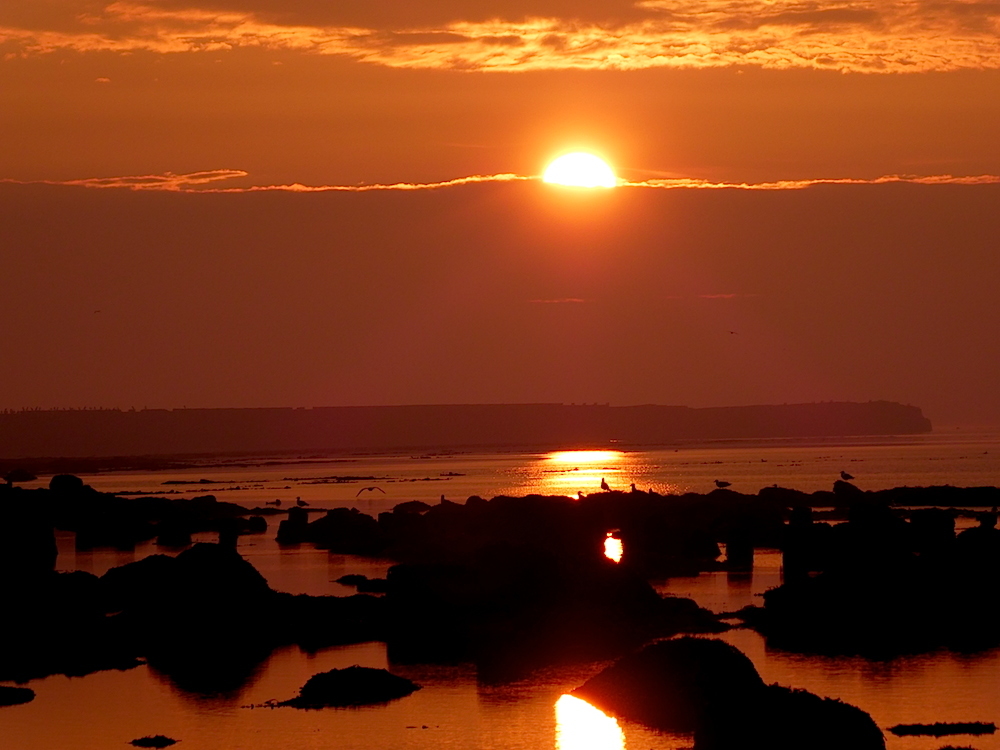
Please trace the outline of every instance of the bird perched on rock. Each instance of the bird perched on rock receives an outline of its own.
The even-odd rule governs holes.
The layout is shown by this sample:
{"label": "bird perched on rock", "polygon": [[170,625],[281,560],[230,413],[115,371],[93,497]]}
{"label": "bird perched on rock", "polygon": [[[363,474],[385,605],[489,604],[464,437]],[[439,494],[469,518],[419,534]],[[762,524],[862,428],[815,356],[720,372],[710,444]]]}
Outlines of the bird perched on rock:
{"label": "bird perched on rock", "polygon": [[298,498],[297,496],[296,501],[297,506],[302,507],[307,506],[310,504],[308,502],[303,500],[299,497]]}
{"label": "bird perched on rock", "polygon": [[722,489],[731,486],[731,482],[720,480],[714,480],[716,487]]}
{"label": "bird perched on rock", "polygon": [[845,471],[841,471],[840,473],[841,479],[845,481],[849,481],[854,479],[854,476],[851,475]]}
{"label": "bird perched on rock", "polygon": [[611,489],[609,485],[607,483],[604,478],[602,478],[601,483],[601,489],[605,491],[610,491]]}

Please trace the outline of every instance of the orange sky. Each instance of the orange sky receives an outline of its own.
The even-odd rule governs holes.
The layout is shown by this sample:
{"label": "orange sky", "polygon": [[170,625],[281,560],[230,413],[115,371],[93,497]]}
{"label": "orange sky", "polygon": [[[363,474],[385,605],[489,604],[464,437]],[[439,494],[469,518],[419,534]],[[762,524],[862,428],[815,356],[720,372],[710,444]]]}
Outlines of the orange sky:
{"label": "orange sky", "polygon": [[[140,2],[5,0],[0,9],[0,180],[0,238],[5,286],[0,315],[9,342],[0,369],[0,406],[191,406],[509,401],[651,402],[702,405],[884,397],[918,404],[937,422],[1000,422],[994,291],[1000,186],[990,184],[860,184],[887,175],[979,177],[1000,174],[1000,8],[989,2],[846,0],[842,2],[555,0],[338,1],[294,0],[152,0]],[[569,148],[587,148],[604,155],[627,181],[694,180],[718,184],[843,179],[858,183],[768,191],[634,187],[575,198],[530,181],[454,185],[425,192],[176,194],[176,189],[449,181],[472,175],[537,175],[552,156]],[[80,180],[204,172],[208,181],[162,178],[142,183],[169,191],[93,190]],[[25,184],[71,181],[77,186]]]}

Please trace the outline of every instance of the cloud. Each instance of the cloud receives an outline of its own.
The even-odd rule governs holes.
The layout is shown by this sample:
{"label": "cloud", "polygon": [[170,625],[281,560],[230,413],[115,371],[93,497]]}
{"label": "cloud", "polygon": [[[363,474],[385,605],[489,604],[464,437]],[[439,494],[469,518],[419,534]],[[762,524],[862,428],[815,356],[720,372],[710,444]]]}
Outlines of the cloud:
{"label": "cloud", "polygon": [[140,191],[204,192],[217,193],[282,192],[352,192],[429,190],[469,184],[491,182],[530,181],[538,178],[511,174],[476,175],[430,183],[404,183],[357,185],[329,185],[309,186],[297,183],[277,185],[214,188],[205,186],[218,181],[247,177],[248,173],[242,170],[218,169],[185,174],[168,173],[157,175],[87,178],[71,180],[36,180],[30,181],[7,179],[0,179],[0,183],[17,184],[37,184],[107,189],[119,188]]}
{"label": "cloud", "polygon": [[797,190],[820,185],[875,185],[891,183],[906,183],[928,185],[979,185],[1000,183],[1000,176],[994,175],[961,176],[945,175],[932,175],[928,176],[910,175],[886,175],[874,179],[854,178],[820,178],[753,183],[715,182],[689,178],[653,179],[637,182],[625,182],[622,186],[642,188],[669,189],[726,189],[749,190]]}
{"label": "cloud", "polygon": [[0,13],[0,53],[30,55],[60,50],[164,53],[217,52],[247,47],[341,56],[388,67],[488,71],[576,69],[619,70],[753,66],[771,69],[804,68],[869,73],[896,73],[1000,68],[1000,3],[971,0],[837,0],[821,4],[813,0],[647,0],[635,3],[607,0],[575,4],[562,0],[479,3],[468,0],[439,0],[427,3],[395,2],[279,3],[275,0],[205,0],[203,8],[172,0],[153,3],[116,2],[67,16],[45,26],[38,19]]}
{"label": "cloud", "polygon": [[[233,169],[217,169],[185,174],[173,174],[86,178],[70,180],[31,180],[0,179],[0,183],[29,185],[36,184],[106,189],[129,189],[135,191],[164,191],[198,193],[310,192],[352,192],[432,190],[471,184],[499,182],[538,182],[541,177],[505,173],[469,176],[429,183],[385,183],[350,185],[304,185],[299,183],[234,187],[213,187],[212,183],[249,177],[249,172]],[[754,183],[738,182],[716,182],[694,178],[651,179],[642,181],[620,181],[619,189],[635,188],[642,189],[744,190],[756,191],[798,190],[821,185],[878,185],[892,183],[905,183],[923,185],[983,185],[1000,183],[1000,175],[984,175],[970,176],[934,175],[887,175],[872,179],[858,178],[821,178]],[[585,300],[567,299],[530,301],[535,302],[581,302]]]}

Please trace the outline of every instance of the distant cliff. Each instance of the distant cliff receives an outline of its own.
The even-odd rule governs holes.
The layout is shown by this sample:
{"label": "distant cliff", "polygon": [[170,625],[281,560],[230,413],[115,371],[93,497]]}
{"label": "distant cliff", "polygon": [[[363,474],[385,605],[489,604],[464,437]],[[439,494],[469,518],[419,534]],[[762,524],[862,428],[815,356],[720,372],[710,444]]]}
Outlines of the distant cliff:
{"label": "distant cliff", "polygon": [[433,448],[604,445],[614,440],[624,445],[659,445],[692,440],[911,434],[929,431],[932,427],[919,408],[883,401],[864,403],[835,403],[705,408],[648,405],[628,406],[543,404],[154,410],[61,410],[0,413],[0,457],[163,455],[325,450],[429,449]]}

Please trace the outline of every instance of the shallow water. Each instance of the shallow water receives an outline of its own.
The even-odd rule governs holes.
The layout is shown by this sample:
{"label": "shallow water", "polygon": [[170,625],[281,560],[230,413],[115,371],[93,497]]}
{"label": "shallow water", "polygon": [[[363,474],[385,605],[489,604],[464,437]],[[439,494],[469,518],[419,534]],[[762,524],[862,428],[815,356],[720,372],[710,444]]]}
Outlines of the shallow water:
{"label": "shallow water", "polygon": [[[86,482],[104,492],[173,492],[182,498],[208,494],[252,507],[279,499],[285,509],[298,498],[318,508],[353,507],[375,514],[406,500],[438,501],[441,496],[461,501],[470,496],[522,495],[531,493],[571,495],[599,491],[602,478],[614,489],[628,489],[630,484],[664,493],[713,490],[715,479],[731,482],[733,490],[752,493],[772,483],[805,491],[828,490],[845,470],[862,489],[949,484],[960,486],[1000,486],[1000,433],[955,431],[893,438],[745,441],[671,449],[469,453],[452,452],[421,455],[377,455],[321,458],[287,457],[194,460],[187,468],[150,472],[113,472],[83,476]],[[44,486],[47,476],[23,486]],[[177,481],[193,483],[207,478],[206,484],[163,484]]]}
{"label": "shallow water", "polygon": [[[558,699],[600,669],[601,663],[548,670],[522,682],[499,686],[480,685],[471,666],[405,666],[388,664],[383,644],[371,643],[306,654],[293,647],[276,651],[241,695],[210,699],[184,693],[146,666],[125,672],[104,672],[81,678],[52,677],[29,684],[39,695],[32,704],[0,709],[0,749],[25,750],[123,748],[132,738],[160,733],[182,740],[182,750],[329,748],[341,750],[537,749],[572,750],[677,750],[691,745],[689,737],[663,734],[626,722],[617,722]],[[828,488],[842,469],[856,475],[860,486],[870,489],[908,484],[1000,485],[1000,443],[995,435],[944,437],[846,445],[747,445],[640,453],[447,455],[432,458],[360,457],[349,463],[309,463],[185,470],[163,473],[119,473],[85,478],[98,489],[188,489],[187,485],[161,485],[168,479],[204,476],[244,487],[261,478],[264,489],[216,491],[221,485],[199,485],[193,490],[247,503],[275,496],[304,498],[318,507],[352,505],[359,487],[377,483],[307,484],[319,476],[349,474],[385,477],[386,497],[361,500],[361,509],[378,511],[406,499],[435,500],[443,487],[456,499],[472,494],[593,491],[603,477],[616,488],[634,481],[642,487],[708,490],[714,477],[732,481],[734,489],[753,491],[774,482],[806,490]],[[749,655],[764,679],[843,699],[868,711],[883,728],[899,723],[947,721],[1000,721],[1000,650],[968,655],[942,652],[883,661],[798,655],[767,648],[760,635],[737,629],[720,636]],[[355,591],[332,581],[349,572],[382,577],[391,562],[328,554],[306,546],[283,548],[274,543],[274,523],[266,535],[240,537],[239,550],[279,590],[295,593],[348,595]],[[314,673],[353,664],[389,668],[425,686],[413,695],[379,708],[311,710],[244,708],[269,699],[288,699]],[[655,583],[660,592],[688,596],[719,613],[757,602],[761,592],[781,583],[780,554],[760,549],[751,574],[710,573]],[[127,553],[104,550],[76,552],[71,534],[59,534],[59,568],[97,573],[163,550],[150,543]],[[1000,737],[900,738],[886,735],[891,750],[933,750],[948,745],[1000,750]],[[449,472],[466,474],[430,482],[401,481]]]}

